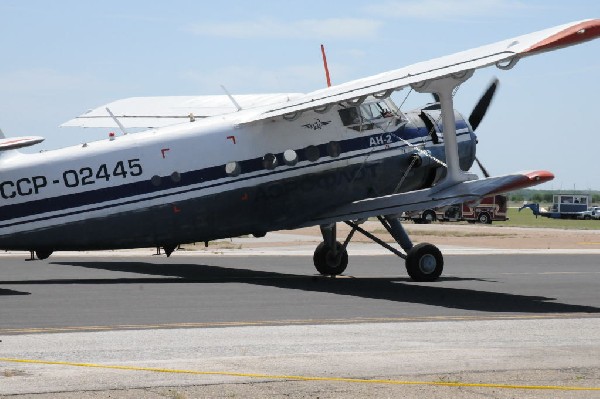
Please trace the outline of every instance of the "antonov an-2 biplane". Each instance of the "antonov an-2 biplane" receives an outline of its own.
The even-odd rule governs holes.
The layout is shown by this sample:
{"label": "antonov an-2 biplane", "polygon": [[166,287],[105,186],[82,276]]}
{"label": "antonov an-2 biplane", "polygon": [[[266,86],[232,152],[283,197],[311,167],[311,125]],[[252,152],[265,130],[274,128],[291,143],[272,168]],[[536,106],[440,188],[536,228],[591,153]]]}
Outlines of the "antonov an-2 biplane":
{"label": "antonov an-2 biplane", "polygon": [[[0,249],[33,251],[41,260],[60,250],[91,250],[148,247],[162,247],[168,256],[179,244],[252,234],[259,237],[270,231],[320,225],[323,241],[314,252],[314,263],[320,274],[337,275],[344,271],[348,263],[347,246],[354,231],[361,231],[406,260],[407,273],[416,281],[433,281],[443,272],[443,258],[438,248],[426,242],[413,246],[399,220],[398,213],[454,204],[549,181],[554,176],[548,171],[532,171],[479,179],[468,171],[476,158],[476,129],[496,88],[494,82],[467,120],[453,109],[453,89],[470,78],[476,69],[494,65],[506,71],[523,58],[600,37],[600,19],[570,23],[305,94],[131,98],[110,103],[65,123],[71,126],[95,127],[148,128],[144,131],[62,149],[24,155],[15,149],[41,142],[41,137],[1,138],[0,144]],[[394,91],[408,88],[435,95],[436,102],[410,112],[401,112],[389,97]],[[377,216],[404,252],[373,237],[360,227],[360,220]],[[345,222],[353,228],[350,235],[342,244],[336,240],[336,222]]]}

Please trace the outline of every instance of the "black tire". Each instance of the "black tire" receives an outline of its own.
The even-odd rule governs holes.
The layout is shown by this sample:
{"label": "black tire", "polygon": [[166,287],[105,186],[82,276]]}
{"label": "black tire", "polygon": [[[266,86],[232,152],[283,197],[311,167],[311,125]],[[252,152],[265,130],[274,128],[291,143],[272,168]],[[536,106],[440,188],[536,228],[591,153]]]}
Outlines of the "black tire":
{"label": "black tire", "polygon": [[408,251],[406,261],[406,268],[409,275],[414,281],[423,282],[429,282],[437,280],[443,272],[443,257],[440,250],[434,245],[427,243],[421,243],[416,245]]}
{"label": "black tire", "polygon": [[429,224],[437,220],[436,214],[434,211],[430,210],[427,210],[422,213],[422,220],[424,224]]}
{"label": "black tire", "polygon": [[483,212],[478,215],[478,222],[482,224],[490,224],[492,223],[492,219],[489,213],[485,212]]}
{"label": "black tire", "polygon": [[53,252],[54,251],[48,250],[36,250],[35,253],[36,257],[41,260],[43,260],[49,258]]}
{"label": "black tire", "polygon": [[584,218],[584,220],[591,220],[591,216],[589,215],[585,215]]}
{"label": "black tire", "polygon": [[323,275],[341,275],[345,270],[348,263],[348,254],[346,248],[345,250],[340,242],[336,242],[337,256],[333,256],[333,252],[330,247],[325,244],[325,242],[321,242],[315,250],[313,258],[314,264],[318,272]]}

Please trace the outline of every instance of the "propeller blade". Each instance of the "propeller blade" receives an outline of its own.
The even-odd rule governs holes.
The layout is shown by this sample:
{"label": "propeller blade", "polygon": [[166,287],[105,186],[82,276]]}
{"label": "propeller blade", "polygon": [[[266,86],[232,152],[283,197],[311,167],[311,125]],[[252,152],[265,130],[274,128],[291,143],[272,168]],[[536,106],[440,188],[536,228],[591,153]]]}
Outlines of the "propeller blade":
{"label": "propeller blade", "polygon": [[475,160],[483,174],[486,178],[490,177],[490,175],[486,169],[484,167],[477,157],[475,157]]}
{"label": "propeller blade", "polygon": [[469,122],[474,132],[481,122],[486,113],[489,106],[492,100],[497,87],[499,82],[498,78],[494,78],[488,88],[484,93],[474,108],[469,118]]}

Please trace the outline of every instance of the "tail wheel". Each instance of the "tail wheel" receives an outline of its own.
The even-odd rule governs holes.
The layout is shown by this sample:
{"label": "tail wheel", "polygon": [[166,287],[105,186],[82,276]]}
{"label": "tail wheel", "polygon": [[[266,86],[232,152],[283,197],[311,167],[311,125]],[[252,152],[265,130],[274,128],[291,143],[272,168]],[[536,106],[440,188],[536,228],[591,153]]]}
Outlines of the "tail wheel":
{"label": "tail wheel", "polygon": [[341,275],[345,270],[348,263],[348,255],[347,251],[340,242],[336,242],[336,249],[335,254],[333,250],[322,241],[315,250],[313,258],[314,264],[318,272],[323,275]]}
{"label": "tail wheel", "polygon": [[421,282],[428,282],[437,280],[443,272],[443,257],[440,250],[434,245],[426,243],[421,243],[416,245],[408,251],[406,261],[406,268],[409,275],[413,280]]}
{"label": "tail wheel", "polygon": [[492,219],[489,213],[485,212],[483,212],[478,215],[478,221],[482,224],[490,224],[492,223]]}
{"label": "tail wheel", "polygon": [[41,260],[43,260],[49,258],[53,252],[54,251],[48,250],[36,250],[35,253],[36,257]]}
{"label": "tail wheel", "polygon": [[165,245],[162,247],[167,257],[170,257],[172,253],[176,250],[178,246],[176,245]]}

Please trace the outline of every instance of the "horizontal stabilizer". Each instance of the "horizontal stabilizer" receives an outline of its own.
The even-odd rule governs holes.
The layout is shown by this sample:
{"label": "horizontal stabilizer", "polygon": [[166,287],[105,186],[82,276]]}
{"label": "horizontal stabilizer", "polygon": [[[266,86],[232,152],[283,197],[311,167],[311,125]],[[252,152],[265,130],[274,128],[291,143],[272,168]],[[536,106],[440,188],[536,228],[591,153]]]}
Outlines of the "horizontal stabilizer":
{"label": "horizontal stabilizer", "polygon": [[40,143],[45,140],[43,137],[37,136],[25,136],[27,137],[22,137],[0,138],[0,151],[14,150],[19,148],[31,146]]}
{"label": "horizontal stabilizer", "polygon": [[267,105],[273,106],[278,104],[282,105],[303,95],[299,93],[276,93],[270,94],[234,95],[235,104],[228,95],[181,96],[132,97],[115,101],[90,110],[83,114],[62,124],[62,127],[118,128],[115,121],[106,110],[108,108],[125,128],[155,128],[193,121],[195,119],[222,115],[239,111],[236,103],[243,109],[249,109]]}

